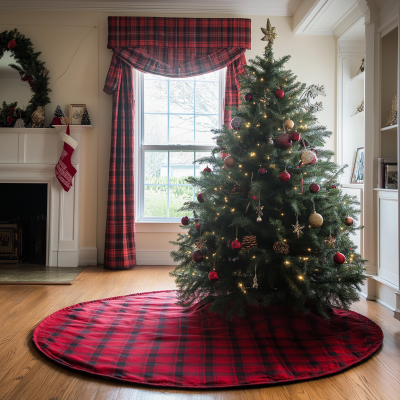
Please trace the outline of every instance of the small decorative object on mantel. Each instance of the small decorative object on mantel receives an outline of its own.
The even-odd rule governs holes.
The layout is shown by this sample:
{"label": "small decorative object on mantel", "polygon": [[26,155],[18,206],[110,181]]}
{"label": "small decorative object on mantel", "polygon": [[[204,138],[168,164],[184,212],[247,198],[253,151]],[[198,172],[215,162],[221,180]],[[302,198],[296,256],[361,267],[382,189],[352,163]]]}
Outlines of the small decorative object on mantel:
{"label": "small decorative object on mantel", "polygon": [[364,98],[361,103],[357,108],[357,113],[363,112],[364,110]]}
{"label": "small decorative object on mantel", "polygon": [[392,100],[391,106],[390,107],[388,116],[386,122],[386,126],[390,126],[398,124],[397,123],[397,112],[398,100],[397,95],[395,95]]}
{"label": "small decorative object on mantel", "polygon": [[17,102],[12,103],[8,104],[5,102],[2,103],[2,107],[0,110],[0,127],[12,127],[14,126],[17,119],[17,115],[21,116],[22,114],[23,116],[24,111],[17,107]]}
{"label": "small decorative object on mantel", "polygon": [[86,104],[70,104],[69,109],[69,114],[70,124],[73,125],[81,125],[82,118],[86,108]]}
{"label": "small decorative object on mantel", "polygon": [[91,125],[91,123],[87,109],[86,107],[82,117],[81,124],[82,125]]}
{"label": "small decorative object on mantel", "polygon": [[62,116],[64,117],[61,117],[61,124],[64,125],[69,125],[71,124],[70,119],[70,118],[66,116]]}
{"label": "small decorative object on mantel", "polygon": [[32,115],[31,117],[32,121],[32,128],[44,128],[45,124],[45,116],[44,107],[40,106],[39,106]]}
{"label": "small decorative object on mantel", "polygon": [[357,73],[358,76],[359,74],[364,72],[364,64],[365,58],[362,58],[360,67]]}
{"label": "small decorative object on mantel", "polygon": [[17,119],[15,123],[14,128],[25,128],[25,123],[23,119],[21,118],[21,114],[20,114],[18,119]]}

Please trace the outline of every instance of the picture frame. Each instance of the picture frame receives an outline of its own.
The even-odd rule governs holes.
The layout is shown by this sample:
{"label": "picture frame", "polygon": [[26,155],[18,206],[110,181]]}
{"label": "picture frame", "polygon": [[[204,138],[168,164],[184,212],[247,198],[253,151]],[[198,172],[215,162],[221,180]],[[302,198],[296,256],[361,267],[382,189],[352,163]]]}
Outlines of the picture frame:
{"label": "picture frame", "polygon": [[70,124],[73,125],[81,125],[81,123],[82,117],[86,108],[86,104],[70,104],[69,107],[69,112]]}
{"label": "picture frame", "polygon": [[385,189],[398,189],[398,179],[397,164],[387,164],[385,167]]}
{"label": "picture frame", "polygon": [[357,150],[354,165],[352,174],[351,179],[351,183],[356,184],[363,184],[364,182],[364,147],[359,147],[361,148],[357,148]]}

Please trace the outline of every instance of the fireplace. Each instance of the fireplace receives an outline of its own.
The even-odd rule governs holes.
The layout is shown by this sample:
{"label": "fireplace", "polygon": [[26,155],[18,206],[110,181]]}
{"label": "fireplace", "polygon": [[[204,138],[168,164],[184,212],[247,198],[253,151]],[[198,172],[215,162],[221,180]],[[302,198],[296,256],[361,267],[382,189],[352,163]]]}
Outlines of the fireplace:
{"label": "fireplace", "polygon": [[[28,235],[34,237],[33,242],[28,245],[33,258],[48,266],[58,266],[75,267],[79,265],[88,265],[89,256],[94,259],[92,263],[96,263],[97,259],[96,248],[92,253],[91,248],[79,248],[79,223],[81,139],[82,130],[86,127],[72,125],[70,129],[71,135],[79,144],[72,157],[72,163],[77,170],[71,189],[67,192],[64,191],[55,176],[55,166],[60,156],[63,144],[60,136],[66,131],[66,126],[39,129],[31,128],[0,128],[0,185],[6,184],[5,189],[0,188],[0,198],[11,188],[19,186],[37,190],[41,193],[37,196],[41,199],[37,209],[22,221],[22,211],[16,210],[3,216],[4,209],[0,211],[0,220],[9,225],[7,236],[3,233],[3,243],[21,255],[28,250],[24,245]],[[9,240],[12,230],[17,233],[17,240],[13,243]],[[19,248],[18,234],[21,228],[22,248]],[[34,203],[29,194],[21,196]],[[13,209],[14,205],[9,202],[6,208]],[[4,204],[5,200],[1,199],[0,204]],[[29,203],[21,208],[30,207]],[[45,242],[42,235],[46,237]]]}
{"label": "fireplace", "polygon": [[0,263],[24,263],[46,265],[47,219],[47,203],[48,191],[47,184],[33,183],[0,183]]}

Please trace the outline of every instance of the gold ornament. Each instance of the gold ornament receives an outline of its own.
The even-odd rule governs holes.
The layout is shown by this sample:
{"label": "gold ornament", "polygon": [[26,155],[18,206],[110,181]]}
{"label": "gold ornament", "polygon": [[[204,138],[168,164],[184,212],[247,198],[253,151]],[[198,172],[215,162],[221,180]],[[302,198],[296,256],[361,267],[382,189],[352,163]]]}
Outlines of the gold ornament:
{"label": "gold ornament", "polygon": [[362,58],[361,64],[359,69],[357,73],[357,75],[363,72],[364,72],[364,64],[365,58]]}
{"label": "gold ornament", "polygon": [[292,129],[294,126],[294,122],[292,120],[288,119],[284,122],[284,125],[287,130],[288,129]]}
{"label": "gold ornament", "polygon": [[256,236],[254,235],[247,235],[242,238],[242,242],[241,243],[242,249],[248,249],[252,248],[257,247],[257,243]]}
{"label": "gold ornament", "polygon": [[231,168],[235,166],[236,160],[235,158],[231,156],[227,156],[224,160],[224,164],[227,168]]}
{"label": "gold ornament", "polygon": [[253,289],[257,289],[258,288],[257,275],[256,271],[257,267],[257,265],[255,265],[255,275],[253,279],[253,283],[252,287]]}
{"label": "gold ornament", "polygon": [[392,100],[391,106],[390,107],[388,116],[386,122],[386,126],[390,126],[398,124],[397,123],[397,110],[398,102],[397,95],[395,95]]}
{"label": "gold ornament", "polygon": [[273,248],[274,251],[279,254],[289,254],[289,245],[283,242],[278,241],[274,243]]}
{"label": "gold ornament", "polygon": [[200,238],[196,240],[196,248],[201,251],[202,250],[206,248],[207,248],[206,242],[201,236]]}
{"label": "gold ornament", "polygon": [[61,124],[64,125],[69,125],[71,124],[70,119],[70,118],[66,116],[62,116],[64,117],[61,117]]}
{"label": "gold ornament", "polygon": [[268,41],[269,43],[267,44],[273,44],[275,39],[277,36],[275,27],[271,27],[271,24],[269,19],[267,19],[267,21],[266,30],[265,28],[261,28],[262,31],[265,36],[260,40],[264,41]]}
{"label": "gold ornament", "polygon": [[296,224],[291,226],[295,227],[294,228],[294,229],[293,233],[297,233],[298,239],[300,235],[300,233],[304,233],[302,231],[303,228],[304,230],[305,226],[300,226],[299,221],[298,223],[298,219],[297,217]]}
{"label": "gold ornament", "polygon": [[267,105],[269,105],[270,98],[268,97],[266,93],[266,89],[264,89],[264,96],[260,98],[260,102],[262,102],[264,106],[265,109]]}
{"label": "gold ornament", "polygon": [[312,227],[317,228],[321,226],[322,226],[323,222],[323,217],[319,214],[314,211],[315,212],[311,214],[309,218],[309,222]]}
{"label": "gold ornament", "polygon": [[331,233],[328,239],[325,239],[325,242],[332,247],[334,247],[334,246],[336,242],[336,238],[332,237]]}
{"label": "gold ornament", "polygon": [[32,128],[43,128],[45,124],[44,125],[45,119],[44,109],[42,106],[38,106],[36,110],[33,113],[31,117],[32,121]]}
{"label": "gold ornament", "polygon": [[308,164],[306,165],[313,163],[316,158],[317,158],[315,152],[311,150],[306,150],[302,152],[301,156],[301,160],[303,164]]}

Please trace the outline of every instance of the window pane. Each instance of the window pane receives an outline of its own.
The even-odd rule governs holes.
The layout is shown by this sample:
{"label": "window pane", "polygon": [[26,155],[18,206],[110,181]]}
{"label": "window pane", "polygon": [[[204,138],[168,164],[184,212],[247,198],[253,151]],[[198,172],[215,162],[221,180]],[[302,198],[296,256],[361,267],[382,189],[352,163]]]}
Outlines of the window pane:
{"label": "window pane", "polygon": [[170,80],[170,113],[193,113],[194,107],[194,81],[178,80]]}
{"label": "window pane", "polygon": [[149,217],[167,217],[167,200],[168,186],[145,186],[144,201],[144,216]]}
{"label": "window pane", "polygon": [[177,211],[182,207],[185,202],[189,201],[193,201],[194,197],[194,190],[192,186],[170,186],[169,209],[169,217],[182,217],[189,214],[187,211]]}
{"label": "window pane", "polygon": [[196,82],[196,113],[205,114],[218,114],[219,110],[218,103],[219,105],[219,87],[218,82]]}
{"label": "window pane", "polygon": [[144,182],[147,184],[168,184],[168,151],[145,151],[145,177]]}
{"label": "window pane", "polygon": [[209,81],[210,80],[219,81],[219,71],[216,71],[209,73],[198,76],[195,77],[196,80],[205,80]]}
{"label": "window pane", "polygon": [[169,142],[171,144],[188,144],[194,142],[194,115],[170,115],[170,119]]}
{"label": "window pane", "polygon": [[170,166],[169,164],[170,170],[170,184],[186,184],[186,177],[193,176],[194,172],[194,167],[193,163],[194,159],[194,152],[172,152],[171,150],[170,155]]}
{"label": "window pane", "polygon": [[213,115],[209,116],[196,116],[196,144],[204,144],[211,145],[215,144],[215,140],[211,139],[215,136],[211,131],[211,129],[215,129],[218,125],[218,115]]}
{"label": "window pane", "polygon": [[144,114],[144,144],[158,145],[161,144],[168,144],[168,114]]}
{"label": "window pane", "polygon": [[[211,155],[210,151],[196,151],[195,154],[195,160],[198,160],[204,157],[208,157]],[[204,170],[204,168],[208,165],[202,164],[195,163],[195,176],[198,177],[200,176],[200,172]]]}
{"label": "window pane", "polygon": [[168,81],[164,80],[144,80],[144,112],[157,112],[159,113],[164,112],[168,112]]}

